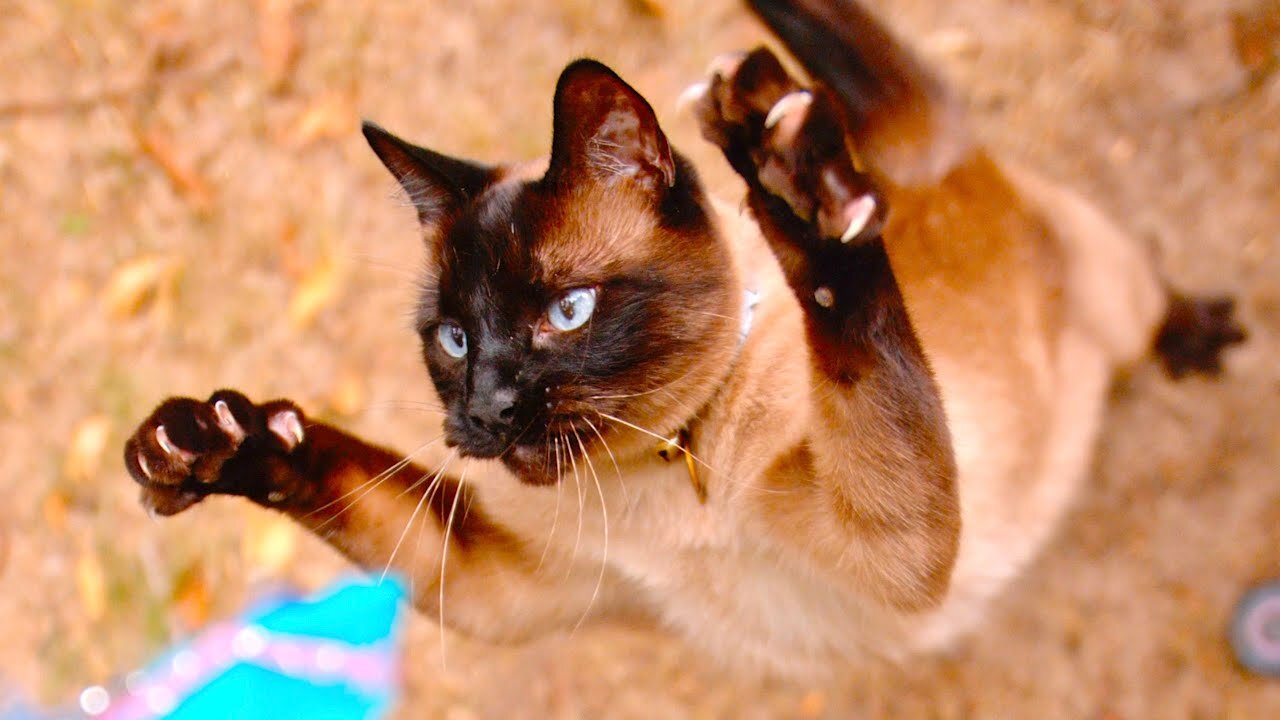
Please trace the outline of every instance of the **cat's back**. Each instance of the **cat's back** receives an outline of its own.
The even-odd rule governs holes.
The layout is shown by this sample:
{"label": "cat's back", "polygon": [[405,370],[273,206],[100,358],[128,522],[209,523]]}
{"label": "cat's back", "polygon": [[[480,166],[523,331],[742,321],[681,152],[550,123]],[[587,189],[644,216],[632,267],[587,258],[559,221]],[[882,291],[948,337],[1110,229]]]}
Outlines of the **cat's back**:
{"label": "cat's back", "polygon": [[985,602],[1032,558],[1066,511],[1087,469],[1098,433],[1108,389],[1117,368],[1138,358],[1148,346],[1163,309],[1163,294],[1150,263],[1133,242],[1079,196],[1016,165],[1007,165],[980,149],[930,185],[894,188],[890,197],[893,216],[885,230],[886,246],[910,313],[940,387],[957,460],[963,527],[961,544],[948,601],[915,635],[914,644],[927,649],[943,645],[978,621]]}

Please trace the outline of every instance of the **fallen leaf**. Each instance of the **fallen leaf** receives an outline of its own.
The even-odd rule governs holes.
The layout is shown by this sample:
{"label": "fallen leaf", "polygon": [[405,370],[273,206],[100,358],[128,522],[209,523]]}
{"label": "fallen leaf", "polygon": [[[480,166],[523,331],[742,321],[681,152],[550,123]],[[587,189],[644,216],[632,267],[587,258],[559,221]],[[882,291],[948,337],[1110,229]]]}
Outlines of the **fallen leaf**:
{"label": "fallen leaf", "polygon": [[630,5],[633,11],[643,16],[655,18],[662,18],[667,15],[667,9],[665,5],[665,0],[630,0]]}
{"label": "fallen leaf", "polygon": [[59,224],[59,232],[65,235],[73,237],[81,237],[87,235],[92,226],[92,216],[85,212],[75,212],[64,215]]}
{"label": "fallen leaf", "polygon": [[316,262],[300,280],[293,293],[287,312],[290,323],[297,331],[306,328],[314,319],[316,315],[336,297],[340,280],[340,274],[336,261],[331,257],[325,257]]}
{"label": "fallen leaf", "polygon": [[285,517],[274,513],[254,512],[248,518],[242,542],[242,551],[246,564],[256,571],[269,575],[278,575],[292,560],[296,552],[298,541],[298,532],[292,521]]}
{"label": "fallen leaf", "polygon": [[84,482],[97,475],[101,467],[103,455],[110,437],[111,425],[109,418],[102,415],[94,415],[82,419],[71,432],[71,436],[63,466],[64,476],[74,482]]}
{"label": "fallen leaf", "polygon": [[101,564],[96,555],[91,552],[85,552],[77,560],[75,573],[77,590],[86,616],[92,621],[98,621],[104,616],[106,608],[106,591],[104,575]]}
{"label": "fallen leaf", "polygon": [[55,532],[62,532],[66,529],[70,502],[70,498],[65,492],[53,491],[46,495],[41,504],[41,512],[45,522],[49,529]]}
{"label": "fallen leaf", "polygon": [[173,258],[156,255],[148,255],[128,261],[113,272],[103,292],[103,301],[109,314],[116,319],[123,319],[134,316],[158,296],[163,286],[175,279],[179,265]]}
{"label": "fallen leaf", "polygon": [[362,411],[365,405],[367,394],[366,384],[362,375],[352,371],[346,371],[341,374],[327,401],[328,408],[335,414],[341,416],[353,416]]}
{"label": "fallen leaf", "polygon": [[330,138],[344,138],[354,134],[358,121],[358,117],[352,97],[344,93],[332,92],[319,97],[300,113],[288,131],[287,141],[296,146],[305,146],[320,140]]}
{"label": "fallen leaf", "polygon": [[134,132],[141,153],[152,159],[161,169],[175,189],[200,214],[206,213],[213,207],[213,193],[210,186],[195,169],[190,159],[182,154],[166,133],[156,128],[147,128],[135,127]]}
{"label": "fallen leaf", "polygon": [[1239,12],[1231,14],[1232,38],[1237,60],[1251,72],[1258,72],[1275,61],[1280,51],[1280,0],[1271,0],[1248,12]]}
{"label": "fallen leaf", "polygon": [[149,50],[153,55],[152,62],[157,70],[162,71],[182,66],[188,61],[199,31],[178,8],[159,3],[149,3],[144,15],[139,20],[139,28]]}
{"label": "fallen leaf", "polygon": [[808,692],[802,697],[798,708],[800,716],[808,718],[815,718],[821,716],[825,711],[827,704],[826,696],[822,691],[814,689]]}
{"label": "fallen leaf", "polygon": [[170,597],[173,612],[181,624],[187,629],[193,629],[204,625],[211,615],[212,599],[205,570],[201,563],[195,562],[179,573],[175,579]]}
{"label": "fallen leaf", "polygon": [[258,45],[262,63],[264,78],[269,89],[274,92],[281,90],[290,78],[299,53],[297,6],[296,0],[259,0],[258,5]]}
{"label": "fallen leaf", "polygon": [[305,255],[299,247],[298,238],[298,224],[293,218],[283,220],[278,230],[277,243],[281,266],[286,275],[295,282],[301,279],[306,271]]}

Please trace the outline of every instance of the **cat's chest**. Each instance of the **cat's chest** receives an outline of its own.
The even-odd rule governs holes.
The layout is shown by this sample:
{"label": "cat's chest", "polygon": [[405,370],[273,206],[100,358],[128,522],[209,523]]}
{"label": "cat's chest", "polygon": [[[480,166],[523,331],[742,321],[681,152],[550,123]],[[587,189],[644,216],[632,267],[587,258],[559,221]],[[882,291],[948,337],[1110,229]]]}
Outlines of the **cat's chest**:
{"label": "cat's chest", "polygon": [[[494,467],[495,473],[473,477],[489,512],[515,536],[525,538],[540,556],[544,549],[583,569],[595,571],[605,564],[628,576],[644,575],[672,565],[684,551],[725,553],[742,533],[738,523],[717,495],[703,501],[699,496],[684,457],[673,456],[664,461],[655,448],[652,457],[643,457],[617,469],[608,458],[588,464],[584,461],[566,472],[554,487],[533,487],[520,482]],[[702,480],[711,479],[705,466],[700,466]]]}
{"label": "cat's chest", "polygon": [[635,585],[644,588],[650,608],[668,625],[680,628],[713,653],[727,653],[725,660],[770,666],[776,657],[808,658],[818,662],[844,654],[861,643],[879,646],[901,631],[897,621],[863,602],[850,589],[838,585],[803,558],[759,530],[749,513],[697,503],[691,492],[680,499],[670,495],[665,503],[654,503],[637,512],[631,524],[612,541],[608,564]]}

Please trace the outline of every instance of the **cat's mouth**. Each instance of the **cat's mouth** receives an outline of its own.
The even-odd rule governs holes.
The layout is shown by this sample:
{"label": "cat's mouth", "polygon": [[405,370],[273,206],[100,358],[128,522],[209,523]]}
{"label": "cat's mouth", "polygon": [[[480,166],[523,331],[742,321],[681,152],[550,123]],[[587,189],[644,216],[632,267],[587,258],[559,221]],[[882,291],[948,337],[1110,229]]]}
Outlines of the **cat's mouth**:
{"label": "cat's mouth", "polygon": [[529,432],[513,438],[476,433],[459,432],[446,428],[446,445],[452,447],[463,457],[500,461],[523,482],[534,485],[549,485],[559,481],[561,474],[558,469],[568,467],[572,461],[569,456],[570,447],[547,438],[531,437]]}
{"label": "cat's mouth", "polygon": [[[515,444],[509,450],[500,456],[501,462],[522,481],[534,485],[550,485],[556,483],[560,478],[552,452],[543,443]],[[563,462],[568,462],[566,457]]]}
{"label": "cat's mouth", "polygon": [[452,432],[446,431],[445,442],[446,447],[452,448],[461,457],[479,459],[497,459],[508,449],[508,445],[497,438],[487,437],[480,438],[472,437],[460,437]]}
{"label": "cat's mouth", "polygon": [[607,429],[587,419],[588,412],[600,413],[602,409],[579,400],[560,397],[547,404],[546,412],[529,412],[528,402],[523,403],[525,411],[518,410],[509,418],[500,418],[504,422],[492,422],[493,418],[477,417],[469,406],[466,411],[456,407],[446,418],[444,424],[445,444],[462,457],[499,461],[523,483],[538,486],[554,485],[563,478],[574,473],[585,474],[589,472],[589,461],[585,459],[608,433]]}

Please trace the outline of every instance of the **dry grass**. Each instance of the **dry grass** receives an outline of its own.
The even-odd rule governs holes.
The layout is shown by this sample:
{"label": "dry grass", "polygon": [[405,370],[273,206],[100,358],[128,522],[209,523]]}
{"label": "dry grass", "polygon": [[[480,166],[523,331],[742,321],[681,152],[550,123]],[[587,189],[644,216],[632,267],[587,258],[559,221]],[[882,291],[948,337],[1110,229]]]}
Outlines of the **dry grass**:
{"label": "dry grass", "polygon": [[[559,68],[577,53],[610,61],[653,100],[678,146],[690,150],[718,183],[729,175],[671,103],[715,53],[758,42],[760,31],[731,3],[663,0],[437,3],[262,0],[255,4],[189,0],[0,0],[0,415],[0,588],[0,679],[50,701],[133,666],[195,623],[234,611],[264,582],[319,585],[344,566],[328,549],[238,502],[216,502],[162,524],[145,519],[117,456],[124,435],[160,398],[233,385],[258,398],[284,394],[350,427],[405,449],[432,431],[433,419],[408,404],[431,396],[406,320],[419,256],[412,217],[355,131],[360,113],[438,149],[490,159],[535,155],[549,145],[549,95]],[[624,630],[593,630],[516,649],[484,647],[450,635],[448,668],[441,668],[435,623],[418,618],[411,629],[407,717],[1064,717],[1266,717],[1280,714],[1280,687],[1242,674],[1230,662],[1222,631],[1236,596],[1252,582],[1280,573],[1280,369],[1276,362],[1280,307],[1280,82],[1246,75],[1276,36],[1232,44],[1232,12],[1255,12],[1266,0],[972,0],[903,0],[883,9],[968,93],[985,137],[1081,188],[1162,250],[1166,272],[1187,288],[1239,291],[1255,340],[1233,356],[1226,381],[1172,385],[1142,367],[1118,391],[1095,478],[1044,560],[1000,604],[982,633],[949,658],[858,671],[837,687],[802,688],[724,676],[672,640]]]}

